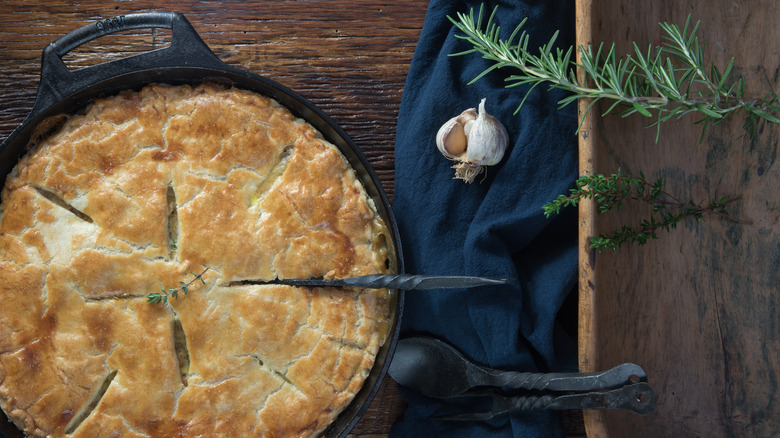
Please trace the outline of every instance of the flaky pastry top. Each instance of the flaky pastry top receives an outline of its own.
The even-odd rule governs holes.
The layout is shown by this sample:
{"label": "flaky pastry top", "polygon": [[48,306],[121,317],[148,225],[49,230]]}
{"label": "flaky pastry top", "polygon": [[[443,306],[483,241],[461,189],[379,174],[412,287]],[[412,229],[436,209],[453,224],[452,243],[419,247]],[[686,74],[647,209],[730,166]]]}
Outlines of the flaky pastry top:
{"label": "flaky pastry top", "polygon": [[[249,91],[206,84],[193,87],[156,84],[95,101],[81,114],[73,116],[23,158],[5,181],[0,212],[0,406],[19,427],[32,436],[72,437],[309,436],[319,434],[349,404],[369,373],[389,328],[393,296],[388,290],[302,288],[262,283],[275,279],[320,277],[333,278],[388,272],[392,249],[387,230],[361,183],[341,153],[308,124],[271,99]],[[147,303],[146,295],[185,284],[202,272],[202,281],[191,282],[186,295],[157,304]]]}

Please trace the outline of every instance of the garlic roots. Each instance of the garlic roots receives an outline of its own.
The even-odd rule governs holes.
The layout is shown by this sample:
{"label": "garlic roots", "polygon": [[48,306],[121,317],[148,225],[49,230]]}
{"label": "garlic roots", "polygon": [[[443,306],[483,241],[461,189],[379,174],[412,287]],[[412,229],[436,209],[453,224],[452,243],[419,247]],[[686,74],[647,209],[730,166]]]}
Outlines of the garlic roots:
{"label": "garlic roots", "polygon": [[480,101],[478,112],[472,108],[464,111],[459,115],[447,121],[439,130],[436,137],[437,148],[445,157],[459,163],[451,167],[455,169],[455,179],[461,179],[468,183],[473,182],[474,178],[484,171],[485,167],[497,164],[502,159],[508,144],[508,133],[504,126],[496,119],[485,111],[485,98]]}

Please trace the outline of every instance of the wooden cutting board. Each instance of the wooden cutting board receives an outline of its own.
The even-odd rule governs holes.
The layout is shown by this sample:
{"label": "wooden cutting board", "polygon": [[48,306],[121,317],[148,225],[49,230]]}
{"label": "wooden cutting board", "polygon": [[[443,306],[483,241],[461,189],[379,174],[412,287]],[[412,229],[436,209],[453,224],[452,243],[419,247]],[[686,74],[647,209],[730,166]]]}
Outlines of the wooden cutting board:
{"label": "wooden cutting board", "polygon": [[[752,139],[742,127],[744,119],[741,115],[710,128],[701,143],[697,117],[691,115],[663,126],[657,144],[654,129],[642,128],[648,120],[636,115],[623,119],[617,116],[599,117],[594,110],[579,133],[582,172],[611,174],[619,169],[632,174],[645,173],[649,181],[664,177],[667,189],[681,199],[699,202],[728,196],[741,198],[727,209],[738,221],[709,218],[700,222],[689,220],[644,246],[628,245],[617,251],[595,252],[589,249],[589,236],[611,231],[621,224],[635,224],[649,212],[642,208],[628,208],[617,214],[598,215],[591,204],[580,205],[580,367],[582,371],[605,369],[622,362],[636,362],[645,368],[658,399],[656,413],[645,417],[620,411],[586,411],[586,429],[590,437],[764,437],[780,435],[780,400],[777,396],[780,368],[780,166],[776,167],[780,126],[760,122]],[[644,47],[661,42],[660,21],[683,25],[688,15],[701,22],[698,35],[706,41],[705,58],[723,71],[732,56],[736,60],[733,74],[745,79],[748,96],[759,96],[779,90],[780,60],[779,2],[768,0],[629,1],[613,0],[577,0],[578,44],[616,43],[619,55],[632,52],[632,40]]]}

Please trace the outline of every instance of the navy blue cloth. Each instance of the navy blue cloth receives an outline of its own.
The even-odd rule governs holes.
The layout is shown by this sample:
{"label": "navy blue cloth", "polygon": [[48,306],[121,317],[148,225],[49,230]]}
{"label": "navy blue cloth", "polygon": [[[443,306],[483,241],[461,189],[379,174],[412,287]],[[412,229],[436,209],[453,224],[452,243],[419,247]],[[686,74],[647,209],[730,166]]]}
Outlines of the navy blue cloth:
{"label": "navy blue cloth", "polygon": [[[433,335],[450,343],[477,362],[494,368],[543,372],[576,370],[576,343],[572,331],[565,330],[559,315],[564,302],[577,287],[576,209],[550,219],[544,217],[542,206],[570,188],[577,175],[577,118],[574,104],[559,110],[557,102],[564,94],[541,85],[532,91],[518,115],[513,115],[529,87],[505,88],[504,78],[513,73],[509,68],[496,70],[471,85],[466,85],[491,64],[477,54],[453,57],[448,55],[472,48],[469,43],[454,36],[459,32],[446,16],[479,9],[480,1],[431,0],[407,79],[398,116],[395,157],[396,165],[393,207],[400,231],[406,268],[409,273],[479,275],[516,278],[510,286],[407,292],[400,336]],[[393,427],[391,437],[552,437],[564,435],[559,412],[536,411],[503,415],[486,422],[443,422],[428,417],[468,411],[471,401],[429,399],[404,388],[399,388],[409,406]],[[443,123],[467,108],[477,107],[481,98],[486,98],[486,110],[506,126],[511,142],[503,161],[469,184],[454,179],[451,163],[437,151],[434,135]],[[529,18],[524,28],[532,36],[528,48],[537,48],[548,41],[555,30],[561,31],[558,41],[564,46],[574,45],[574,0],[516,1],[486,2],[486,17],[498,5],[496,20],[505,39],[525,17]]]}

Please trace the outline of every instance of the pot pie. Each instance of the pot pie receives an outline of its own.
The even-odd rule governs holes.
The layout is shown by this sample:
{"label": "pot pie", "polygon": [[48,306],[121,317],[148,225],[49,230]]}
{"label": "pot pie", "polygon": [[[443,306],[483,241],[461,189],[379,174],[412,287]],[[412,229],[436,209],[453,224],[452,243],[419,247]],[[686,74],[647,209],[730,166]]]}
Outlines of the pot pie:
{"label": "pot pie", "polygon": [[[7,178],[0,208],[0,406],[20,429],[32,436],[73,437],[310,436],[320,434],[352,400],[370,371],[391,324],[393,293],[385,289],[311,288],[266,284],[269,280],[314,277],[335,278],[392,271],[392,248],[385,224],[346,159],[311,126],[271,99],[248,91],[208,84],[193,87],[156,84],[93,102],[82,114],[74,115],[23,158]],[[180,292],[158,303],[149,303],[146,295],[173,290]]]}

